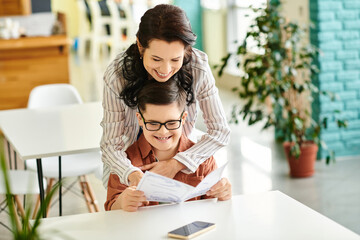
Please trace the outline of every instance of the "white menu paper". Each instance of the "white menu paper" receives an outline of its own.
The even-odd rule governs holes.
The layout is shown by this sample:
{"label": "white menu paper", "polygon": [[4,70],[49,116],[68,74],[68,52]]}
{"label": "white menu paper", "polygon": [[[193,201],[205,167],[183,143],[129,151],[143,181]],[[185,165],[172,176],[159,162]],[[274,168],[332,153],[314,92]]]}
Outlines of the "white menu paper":
{"label": "white menu paper", "polygon": [[137,190],[143,191],[148,201],[169,202],[173,202],[177,203],[182,202],[195,197],[203,195],[215,184],[220,180],[224,169],[227,163],[221,167],[216,169],[209,174],[195,187],[189,185],[179,181],[169,178],[147,171],[143,176],[140,182],[137,187]]}

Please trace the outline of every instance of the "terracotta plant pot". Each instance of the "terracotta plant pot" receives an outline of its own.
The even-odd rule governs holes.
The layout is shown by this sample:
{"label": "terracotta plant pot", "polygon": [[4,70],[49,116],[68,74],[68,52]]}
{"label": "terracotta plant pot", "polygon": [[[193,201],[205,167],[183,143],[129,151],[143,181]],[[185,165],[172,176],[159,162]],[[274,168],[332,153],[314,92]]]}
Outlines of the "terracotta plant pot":
{"label": "terracotta plant pot", "polygon": [[318,150],[318,146],[315,143],[311,142],[306,142],[301,145],[300,150],[301,148],[301,153],[299,157],[300,158],[297,158],[293,156],[291,156],[290,152],[291,146],[294,144],[290,142],[284,142],[283,145],[290,169],[290,175],[293,177],[299,178],[304,177],[309,177],[313,175],[314,173],[314,168]]}

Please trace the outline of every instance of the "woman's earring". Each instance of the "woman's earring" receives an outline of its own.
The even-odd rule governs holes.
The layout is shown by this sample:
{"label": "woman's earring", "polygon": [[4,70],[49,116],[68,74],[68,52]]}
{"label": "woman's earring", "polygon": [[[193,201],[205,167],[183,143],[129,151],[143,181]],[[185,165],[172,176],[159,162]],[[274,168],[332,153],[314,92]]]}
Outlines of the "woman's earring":
{"label": "woman's earring", "polygon": [[141,61],[143,58],[141,55],[140,57]]}

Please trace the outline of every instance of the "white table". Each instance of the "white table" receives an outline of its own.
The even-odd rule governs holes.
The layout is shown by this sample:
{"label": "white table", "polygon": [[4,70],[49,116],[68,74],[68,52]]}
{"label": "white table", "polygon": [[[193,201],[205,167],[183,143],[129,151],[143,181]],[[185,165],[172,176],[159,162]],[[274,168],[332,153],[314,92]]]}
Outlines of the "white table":
{"label": "white table", "polygon": [[102,132],[100,124],[103,114],[102,107],[100,102],[69,105],[48,108],[36,109],[19,109],[0,111],[0,127],[5,137],[22,160],[33,159],[37,159],[38,174],[41,200],[44,198],[44,191],[42,181],[42,169],[41,158],[55,156],[82,153],[100,150],[100,143]]}
{"label": "white table", "polygon": [[45,239],[59,239],[56,233],[69,236],[73,239],[84,239],[88,240],[109,239],[167,239],[168,232],[196,220],[216,223],[216,228],[195,238],[199,240],[240,239],[272,239],[277,240],[286,239],[297,240],[309,239],[320,240],[324,239],[329,240],[359,240],[360,236],[282,193],[278,191],[274,191],[259,194],[233,196],[232,200],[221,202],[210,200],[195,201],[174,205],[164,205],[142,208],[137,212],[131,213],[120,210],[108,212],[101,212],[43,219],[41,225],[41,233]]}

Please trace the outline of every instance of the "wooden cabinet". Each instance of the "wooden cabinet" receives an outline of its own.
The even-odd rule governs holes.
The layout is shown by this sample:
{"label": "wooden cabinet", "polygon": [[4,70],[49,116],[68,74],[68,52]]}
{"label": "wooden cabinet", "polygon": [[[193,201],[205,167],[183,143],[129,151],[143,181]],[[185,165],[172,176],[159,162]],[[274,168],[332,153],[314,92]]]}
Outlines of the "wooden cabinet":
{"label": "wooden cabinet", "polygon": [[0,0],[0,16],[22,15],[27,15],[31,13],[31,1],[29,0]]}
{"label": "wooden cabinet", "polygon": [[16,108],[23,108],[27,106],[28,97],[30,92],[35,86],[54,83],[69,83],[69,68],[68,64],[69,50],[69,39],[64,35],[56,35],[47,37],[28,37],[6,40],[0,39],[0,110]]}

